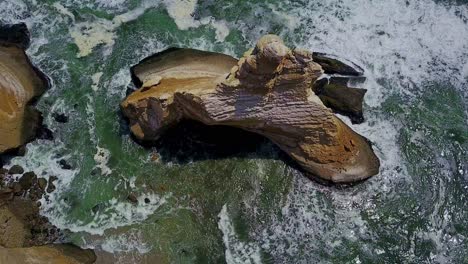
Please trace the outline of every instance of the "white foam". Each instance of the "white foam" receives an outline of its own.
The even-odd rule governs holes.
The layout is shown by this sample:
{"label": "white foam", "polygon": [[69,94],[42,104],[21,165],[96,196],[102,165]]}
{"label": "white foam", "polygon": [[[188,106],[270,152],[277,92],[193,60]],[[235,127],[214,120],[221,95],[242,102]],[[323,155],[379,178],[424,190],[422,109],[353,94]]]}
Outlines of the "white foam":
{"label": "white foam", "polygon": [[226,21],[224,20],[219,20],[217,21],[215,20],[211,22],[212,27],[215,29],[216,36],[216,40],[219,42],[223,42],[228,35],[230,34],[230,30]]}
{"label": "white foam", "polygon": [[103,74],[103,72],[98,72],[94,74],[93,74],[91,78],[93,83],[92,86],[92,90],[96,92],[99,88],[99,86],[100,80]]}
{"label": "white foam", "polygon": [[93,49],[97,46],[102,44],[107,48],[105,55],[109,55],[112,48],[115,43],[115,40],[117,36],[115,30],[123,24],[136,19],[144,13],[148,9],[156,6],[160,3],[149,1],[143,1],[139,7],[125,13],[115,16],[113,20],[108,20],[100,18],[96,18],[94,22],[87,21],[75,24],[70,30],[70,34],[79,49],[78,57],[85,57],[92,53]]}
{"label": "white foam", "polygon": [[197,0],[163,0],[163,2],[169,15],[173,18],[178,28],[182,30],[186,30],[192,28],[200,26],[200,21],[196,21],[193,16],[197,4]]}
{"label": "white foam", "polygon": [[112,169],[109,168],[107,164],[108,164],[111,154],[109,150],[101,147],[97,146],[97,151],[95,155],[94,154],[94,159],[96,163],[95,169],[96,168],[100,169],[102,175],[104,176],[109,175],[112,173]]}
{"label": "white foam", "polygon": [[144,236],[141,230],[137,231],[133,229],[132,231],[124,234],[106,236],[106,238],[100,246],[104,251],[112,253],[121,252],[137,252],[143,254],[150,252],[152,246],[144,242],[143,243]]}
{"label": "white foam", "polygon": [[239,264],[262,263],[261,259],[260,250],[259,246],[254,243],[244,242],[239,240],[236,233],[232,222],[229,216],[227,209],[227,205],[224,205],[221,211],[218,216],[219,217],[218,228],[222,231],[223,235],[223,241],[226,248],[225,253],[226,262],[229,264]]}
{"label": "white foam", "polygon": [[[137,197],[138,201],[138,204],[134,204],[127,201],[121,201],[116,198],[112,198],[104,203],[100,207],[94,215],[92,221],[88,222],[77,221],[75,220],[71,221],[67,219],[66,210],[55,211],[55,214],[51,215],[52,223],[62,229],[67,229],[73,232],[86,232],[95,235],[103,235],[105,231],[112,228],[116,228],[133,224],[143,221],[153,214],[163,205],[167,203],[167,199],[173,195],[169,193],[163,196],[152,193],[144,193]],[[56,201],[54,206],[59,207],[68,208],[69,206],[64,201]],[[145,199],[149,199],[149,203],[145,203]]]}
{"label": "white foam", "polygon": [[78,52],[77,57],[83,57],[87,56],[92,53],[93,49],[98,45],[103,44],[109,49],[114,45],[115,41],[116,35],[114,31],[117,27],[113,22],[105,19],[97,19],[93,22],[88,22],[88,21],[75,24],[70,30],[70,34],[79,49],[79,54]]}
{"label": "white foam", "polygon": [[60,13],[71,18],[72,22],[75,22],[75,17],[68,9],[58,2],[55,2],[53,5],[53,7],[55,7],[59,13]]}

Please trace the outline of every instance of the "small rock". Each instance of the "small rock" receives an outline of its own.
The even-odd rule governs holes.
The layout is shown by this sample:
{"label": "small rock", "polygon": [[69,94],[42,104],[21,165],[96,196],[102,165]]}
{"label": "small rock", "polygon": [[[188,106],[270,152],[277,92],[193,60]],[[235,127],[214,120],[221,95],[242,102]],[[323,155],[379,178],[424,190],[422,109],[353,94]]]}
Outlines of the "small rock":
{"label": "small rock", "polygon": [[95,214],[100,211],[104,209],[104,205],[103,203],[99,203],[94,206],[93,207],[91,210],[92,210],[93,214]]}
{"label": "small rock", "polygon": [[21,146],[17,149],[15,154],[19,156],[25,156],[27,151],[26,146],[24,145],[22,146]]}
{"label": "small rock", "polygon": [[23,190],[27,190],[31,188],[37,181],[37,177],[35,173],[33,172],[26,172],[18,181],[21,186],[21,187]]}
{"label": "small rock", "polygon": [[150,203],[150,199],[149,198],[145,198],[144,201],[147,205],[148,204]]}
{"label": "small rock", "polygon": [[43,191],[45,191],[47,186],[47,180],[44,178],[39,178],[38,181],[38,187]]}
{"label": "small rock", "polygon": [[56,188],[54,184],[52,183],[59,178],[55,177],[57,176],[50,176],[49,179],[48,185],[46,191],[48,193],[49,193],[53,192]]}
{"label": "small rock", "polygon": [[137,197],[134,193],[130,193],[127,198],[129,201],[135,204],[139,202],[138,201]]}
{"label": "small rock", "polygon": [[53,113],[52,116],[56,122],[61,123],[67,123],[69,119],[65,114],[61,113]]}
{"label": "small rock", "polygon": [[60,167],[63,169],[67,170],[71,170],[72,168],[73,167],[69,164],[68,164],[66,160],[62,159],[59,162]]}
{"label": "small rock", "polygon": [[56,188],[54,184],[53,183],[49,183],[46,190],[47,193],[50,193],[56,190]]}
{"label": "small rock", "polygon": [[52,131],[44,125],[40,127],[39,127],[37,131],[36,137],[39,139],[48,140],[54,140],[54,136]]}
{"label": "small rock", "polygon": [[20,166],[18,165],[14,165],[9,169],[8,173],[11,174],[22,174],[24,173],[24,169]]}
{"label": "small rock", "polygon": [[159,161],[161,157],[159,153],[155,152],[151,154],[151,161],[156,162],[158,162]]}

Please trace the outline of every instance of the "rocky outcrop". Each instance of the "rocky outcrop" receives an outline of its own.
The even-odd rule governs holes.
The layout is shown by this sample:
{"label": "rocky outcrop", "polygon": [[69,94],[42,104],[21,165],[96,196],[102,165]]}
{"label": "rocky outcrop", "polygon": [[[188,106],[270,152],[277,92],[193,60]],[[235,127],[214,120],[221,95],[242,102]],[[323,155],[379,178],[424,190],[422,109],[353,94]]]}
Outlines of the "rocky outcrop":
{"label": "rocky outcrop", "polygon": [[[56,242],[60,235],[60,231],[48,221],[46,217],[40,215],[39,211],[40,207],[40,200],[46,193],[47,180],[43,178],[38,178],[34,172],[25,172],[20,166],[14,165],[9,170],[1,169],[0,174],[0,247],[5,247],[9,248],[18,247],[26,247],[37,246]],[[50,179],[48,185],[53,184]]]}
{"label": "rocky outcrop", "polygon": [[64,244],[50,244],[59,241],[62,232],[50,223],[46,217],[40,215],[39,210],[40,204],[39,200],[46,194],[46,189],[53,185],[54,177],[49,177],[49,182],[43,178],[39,178],[32,172],[25,172],[20,166],[16,165],[7,170],[0,167],[0,263],[59,263],[63,264],[82,263],[94,263],[96,259],[93,250],[84,250],[72,245]]}
{"label": "rocky outcrop", "polygon": [[26,143],[34,139],[37,134],[42,122],[40,113],[33,108],[34,101],[48,88],[48,78],[32,65],[25,52],[29,44],[29,32],[24,24],[10,26],[0,26],[0,125],[0,154],[9,151],[17,149]]}
{"label": "rocky outcrop", "polygon": [[324,71],[320,64],[315,62],[311,53],[303,50],[292,50],[285,46],[281,39],[273,35],[266,35],[259,40],[256,47],[246,52],[240,61],[225,55],[189,49],[172,49],[149,58],[132,68],[132,75],[135,82],[141,88],[127,97],[121,104],[122,111],[129,120],[132,133],[140,140],[149,141],[157,140],[167,129],[183,119],[192,119],[208,125],[222,125],[236,127],[265,136],[276,144],[296,161],[308,175],[338,183],[346,183],[362,180],[378,173],[380,163],[367,140],[353,131],[332,113],[313,92],[311,88]]}
{"label": "rocky outcrop", "polygon": [[54,245],[50,245],[26,248],[0,248],[0,263],[17,264],[91,264],[96,262],[96,256],[92,250],[84,250],[75,246],[67,244],[58,244]]}

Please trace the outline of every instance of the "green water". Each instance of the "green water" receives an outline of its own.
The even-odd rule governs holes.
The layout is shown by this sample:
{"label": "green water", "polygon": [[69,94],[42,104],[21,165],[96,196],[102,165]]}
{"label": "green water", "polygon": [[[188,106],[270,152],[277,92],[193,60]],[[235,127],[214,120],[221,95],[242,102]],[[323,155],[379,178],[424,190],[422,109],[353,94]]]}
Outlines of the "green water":
{"label": "green water", "polygon": [[[31,29],[33,46],[28,50],[34,61],[52,80],[52,89],[37,103],[56,138],[54,142],[38,141],[30,144],[26,157],[12,160],[46,175],[57,174],[59,188],[42,211],[52,222],[67,231],[67,239],[81,246],[94,247],[101,258],[105,251],[111,251],[116,263],[224,263],[468,263],[468,157],[467,89],[468,77],[468,8],[462,3],[423,1],[419,3],[364,1],[198,1],[192,20],[197,21],[210,16],[216,21],[225,21],[230,31],[223,41],[218,41],[214,23],[181,30],[165,4],[147,6],[141,14],[111,30],[115,43],[109,46],[103,43],[94,47],[89,55],[79,58],[80,49],[69,33],[78,23],[106,21],[151,2],[140,1],[59,1],[74,18],[58,10],[54,1],[33,1],[5,0],[0,3],[1,22],[25,21]],[[365,111],[366,123],[352,127],[371,140],[382,162],[381,174],[359,185],[343,189],[312,182],[296,171],[270,142],[257,141],[255,146],[220,157],[196,142],[199,136],[188,127],[154,148],[144,148],[133,141],[118,106],[131,86],[129,68],[145,57],[172,46],[189,47],[226,53],[239,57],[264,33],[274,33],[283,37],[288,45],[333,53],[362,65],[368,78]],[[94,157],[98,146],[109,151],[110,155],[106,164],[113,172],[103,176]],[[71,121],[65,124],[56,123],[50,115],[54,112],[65,113]],[[73,167],[73,171],[61,170],[56,161],[64,156]],[[132,192],[141,198],[138,206],[129,203],[126,198]],[[94,91],[92,76],[99,72],[103,73]],[[223,227],[221,214],[229,219],[233,229]],[[158,151],[163,157],[154,162],[151,157]],[[439,20],[451,22],[447,29]]]}

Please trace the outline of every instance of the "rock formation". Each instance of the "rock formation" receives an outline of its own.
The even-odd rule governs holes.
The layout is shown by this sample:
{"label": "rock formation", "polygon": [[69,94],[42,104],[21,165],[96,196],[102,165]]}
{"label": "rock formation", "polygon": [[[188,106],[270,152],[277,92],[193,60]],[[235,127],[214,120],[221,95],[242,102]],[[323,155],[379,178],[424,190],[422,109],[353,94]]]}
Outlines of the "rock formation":
{"label": "rock formation", "polygon": [[33,108],[34,101],[48,88],[48,78],[32,65],[25,52],[29,44],[29,32],[24,24],[10,26],[0,26],[0,125],[0,154],[16,149],[35,138],[38,130],[42,122],[40,113]]}
{"label": "rock formation", "polygon": [[364,96],[367,91],[366,89],[358,88],[352,88],[347,85],[357,78],[360,82],[364,78],[340,77],[331,77],[329,78],[323,78],[317,81],[313,84],[312,89],[325,105],[330,108],[335,112],[349,117],[353,123],[362,123],[364,120],[363,111],[363,107],[362,107]]}
{"label": "rock formation", "polygon": [[39,178],[32,172],[25,172],[19,165],[14,165],[9,170],[0,168],[0,263],[59,263],[63,264],[82,263],[94,263],[96,256],[92,250],[84,250],[71,245],[50,244],[59,241],[61,234],[60,230],[51,224],[46,217],[40,215],[39,210],[40,204],[39,200],[53,184],[54,177],[49,177],[49,181],[43,178]]}
{"label": "rock formation", "polygon": [[26,248],[0,248],[0,263],[17,264],[91,264],[96,262],[96,256],[92,250],[84,250],[75,246],[67,244],[58,244],[54,245],[50,245]]}
{"label": "rock formation", "polygon": [[226,55],[189,49],[171,49],[146,59],[131,69],[134,83],[141,88],[130,95],[122,102],[121,107],[124,114],[129,119],[131,130],[135,137],[144,141],[153,141],[158,139],[167,129],[183,119],[192,119],[208,125],[222,125],[236,127],[265,136],[277,145],[300,165],[308,175],[338,183],[346,183],[362,180],[378,173],[380,163],[367,140],[353,131],[332,113],[313,92],[311,88],[324,71],[321,65],[315,62],[311,53],[304,50],[290,50],[278,36],[266,35],[259,40],[256,47],[246,52],[240,61]]}

